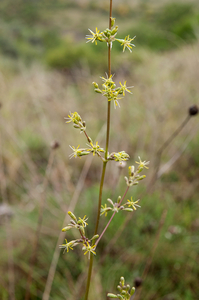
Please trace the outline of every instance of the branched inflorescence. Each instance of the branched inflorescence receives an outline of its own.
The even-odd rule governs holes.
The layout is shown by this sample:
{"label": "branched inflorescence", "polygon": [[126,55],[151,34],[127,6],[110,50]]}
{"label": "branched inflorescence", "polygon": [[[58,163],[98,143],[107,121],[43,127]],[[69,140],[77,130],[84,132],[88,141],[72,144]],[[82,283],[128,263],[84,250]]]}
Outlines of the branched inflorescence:
{"label": "branched inflorescence", "polygon": [[[114,212],[118,212],[122,210],[130,212],[132,212],[138,208],[135,207],[140,207],[142,206],[138,205],[139,199],[135,201],[134,201],[132,196],[131,199],[132,200],[127,200],[127,202],[121,205],[123,199],[120,195],[117,200],[118,201],[114,203],[111,199],[107,199],[107,200],[112,206],[113,207],[107,206],[107,204],[101,206],[101,215],[103,215],[107,216],[107,212],[110,211]],[[134,166],[130,166],[129,169],[129,176],[127,177],[125,177],[126,185],[127,183],[128,188],[134,185],[137,185],[139,181],[144,179],[146,176],[144,175],[140,176],[139,173],[141,173],[144,168],[148,168],[147,169],[149,168],[145,166],[149,164],[149,162],[143,161],[142,162],[139,156],[139,162],[135,162],[139,164],[136,171]]]}
{"label": "branched inflorescence", "polygon": [[76,146],[78,147],[70,146],[73,152],[69,155],[70,158],[75,157],[81,157],[93,153],[93,157],[95,154],[100,157],[102,161],[106,161],[112,160],[122,163],[120,162],[126,161],[130,158],[128,154],[124,151],[118,152],[113,152],[107,156],[107,160],[103,157],[102,158],[102,154],[106,151],[98,144],[98,140],[96,143],[93,143],[92,139],[87,135],[86,130],[86,125],[85,121],[82,121],[81,116],[76,112],[72,113],[69,114],[66,123],[68,123],[73,122],[74,126],[74,128],[76,128],[80,130],[80,132],[84,132],[85,135],[89,144],[86,145],[89,146],[84,148],[80,148],[79,149],[80,145]]}
{"label": "branched inflorescence", "polygon": [[66,243],[61,245],[60,248],[63,248],[65,253],[65,251],[69,252],[70,249],[73,250],[73,246],[74,247],[80,244],[80,245],[84,246],[82,248],[82,250],[86,252],[83,254],[87,254],[87,252],[90,259],[90,253],[94,254],[95,256],[95,243],[93,246],[92,244],[99,236],[100,235],[95,235],[90,239],[87,238],[85,234],[85,230],[84,228],[88,225],[86,221],[89,219],[85,217],[87,216],[86,215],[82,218],[79,217],[79,221],[77,218],[70,210],[68,213],[68,214],[71,218],[70,222],[67,226],[62,229],[63,232],[68,231],[73,228],[74,228],[79,231],[80,235],[80,238],[69,242],[68,243],[66,238],[65,241]]}
{"label": "branched inflorescence", "polygon": [[103,82],[101,90],[96,82],[93,82],[93,84],[95,88],[95,92],[98,93],[102,94],[104,96],[109,100],[107,101],[114,101],[114,105],[115,109],[118,105],[120,108],[119,102],[118,100],[122,99],[120,95],[125,96],[125,92],[132,94],[132,92],[128,89],[133,87],[134,86],[128,87],[126,85],[126,81],[122,84],[120,81],[120,86],[118,87],[116,87],[116,85],[114,81],[112,79],[113,76],[111,75],[108,79],[108,75],[107,78],[101,77],[101,78]]}
{"label": "branched inflorescence", "polygon": [[110,293],[109,292],[107,296],[110,298],[113,298],[123,300],[130,300],[131,296],[135,293],[135,289],[133,286],[130,290],[130,286],[129,284],[125,284],[125,280],[123,276],[122,278],[121,276],[119,284],[117,287],[117,288],[119,292],[119,294],[114,294]]}
{"label": "branched inflorescence", "polygon": [[[124,53],[126,47],[131,53],[132,51],[132,47],[135,47],[135,45],[131,43],[135,38],[137,36],[135,36],[132,38],[129,37],[129,35],[127,36],[123,39],[117,39],[116,37],[118,30],[118,26],[115,26],[115,27],[111,29],[107,28],[103,31],[98,30],[96,26],[96,32],[94,32],[90,29],[87,29],[90,31],[91,35],[87,35],[86,38],[88,40],[87,43],[90,42],[95,43],[95,45],[97,45],[97,41],[102,42],[106,42],[108,46],[110,44],[112,49],[112,43],[115,41],[119,42],[123,47],[123,51]],[[112,19],[111,22],[112,27],[113,27],[115,22],[115,18],[110,18]]]}
{"label": "branched inflorescence", "polygon": [[[138,166],[136,170],[134,166],[129,166],[129,175],[125,179],[127,186],[123,196],[119,196],[115,204],[111,199],[107,199],[109,206],[107,204],[101,205],[102,201],[103,179],[105,174],[106,164],[110,161],[120,162],[120,166],[131,157],[124,151],[108,153],[109,130],[108,130],[110,123],[110,115],[108,112],[107,123],[107,132],[106,147],[105,149],[99,145],[97,141],[94,143],[87,133],[86,128],[86,123],[77,112],[73,112],[68,115],[66,123],[73,123],[74,128],[78,129],[80,133],[84,133],[87,141],[86,147],[81,147],[81,149],[79,144],[77,147],[71,146],[72,152],[69,158],[80,157],[91,154],[98,156],[102,160],[103,164],[102,179],[100,184],[100,188],[97,219],[95,232],[94,236],[90,239],[86,236],[85,229],[88,224],[86,216],[82,218],[77,218],[70,210],[68,213],[71,218],[70,223],[66,227],[61,230],[65,232],[73,228],[79,231],[80,236],[79,238],[68,242],[67,240],[59,247],[68,252],[78,245],[81,245],[85,255],[88,254],[88,257],[92,259],[90,260],[85,300],[87,300],[90,283],[92,267],[92,263],[93,255],[96,255],[96,248],[98,244],[116,213],[123,211],[131,212],[136,211],[137,208],[140,208],[139,200],[133,200],[133,196],[125,201],[126,195],[130,187],[138,184],[140,180],[144,179],[146,175],[140,175],[144,168],[148,169],[149,162],[143,161],[139,158]],[[112,100],[114,103],[114,107],[120,106],[119,101],[125,96],[126,92],[132,94],[130,90],[133,86],[128,87],[125,81],[117,86],[113,79],[113,75],[111,75],[111,69],[109,63],[109,71],[107,77],[101,77],[102,81],[101,87],[95,82],[92,82],[96,93],[99,93],[107,99],[108,105],[108,110],[110,113],[110,104]],[[117,39],[118,26],[113,27],[115,22],[114,18],[110,17],[111,23],[110,28],[103,31],[98,30],[97,27],[95,32],[89,29],[90,35],[86,35],[87,42],[91,42],[97,45],[97,42],[107,42],[109,55],[114,42],[119,42],[123,48],[123,53],[126,48],[132,53],[132,47],[136,46],[132,42],[135,37],[131,38],[127,36],[123,39]],[[133,287],[130,291],[130,285],[125,285],[124,278],[121,276],[120,285],[118,286],[119,294],[107,294],[111,298],[117,298],[123,300],[129,300],[135,290]],[[112,215],[100,236],[97,234],[100,214],[107,216],[109,211],[112,211]]]}

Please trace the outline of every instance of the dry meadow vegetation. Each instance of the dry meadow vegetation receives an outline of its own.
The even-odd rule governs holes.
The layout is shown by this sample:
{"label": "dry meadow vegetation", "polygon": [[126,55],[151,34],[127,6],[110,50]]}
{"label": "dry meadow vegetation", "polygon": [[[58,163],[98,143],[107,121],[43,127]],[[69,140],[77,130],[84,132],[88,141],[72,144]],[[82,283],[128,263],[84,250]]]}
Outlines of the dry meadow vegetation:
{"label": "dry meadow vegetation", "polygon": [[[31,257],[37,243],[36,256],[32,276],[30,299],[43,299],[48,285],[50,292],[50,299],[57,300],[65,299],[74,300],[82,299],[87,261],[78,250],[63,256],[57,248],[57,241],[68,210],[72,209],[82,216],[86,214],[89,218],[89,224],[93,222],[94,203],[97,199],[100,170],[98,160],[93,157],[69,160],[70,145],[78,146],[77,142],[85,143],[83,136],[66,124],[64,118],[72,111],[78,111],[86,121],[89,134],[104,143],[105,102],[101,95],[94,94],[92,83],[106,72],[104,50],[96,50],[94,45],[85,45],[84,36],[92,25],[105,26],[106,8],[105,0],[95,5],[93,1],[77,1],[67,6],[63,1],[59,1],[55,11],[44,2],[42,9],[35,7],[35,16],[30,8],[32,24],[23,19],[23,2],[18,0],[20,6],[12,10],[7,1],[2,1],[2,8],[7,14],[1,25],[5,31],[0,33],[0,44],[3,50],[0,55],[0,179],[1,186],[0,202],[0,299],[20,300],[25,299]],[[146,180],[131,192],[127,197],[141,198],[142,209],[130,219],[122,215],[115,220],[99,246],[102,256],[97,258],[101,266],[94,269],[94,278],[91,289],[90,300],[96,299],[94,295],[98,293],[98,300],[105,299],[106,292],[114,289],[121,274],[131,282],[140,277],[144,278],[141,291],[135,300],[199,300],[198,280],[199,276],[199,151],[199,115],[192,117],[185,127],[162,154],[158,177],[152,189],[151,184],[158,149],[178,127],[187,116],[189,107],[194,104],[198,105],[199,87],[199,9],[194,28],[195,38],[191,40],[183,38],[175,39],[175,48],[167,45],[165,52],[158,43],[157,50],[147,46],[146,40],[139,45],[139,29],[136,33],[138,42],[132,56],[117,52],[114,58],[115,64],[115,82],[123,81],[124,76],[129,86],[134,85],[133,94],[120,101],[121,109],[112,110],[111,141],[110,148],[127,151],[131,155],[130,164],[134,163],[138,156],[151,161]],[[114,195],[125,183],[123,178],[127,171],[127,167],[121,170],[113,163],[108,166],[105,183],[104,199]],[[149,18],[160,8],[155,1],[148,2],[142,0],[142,7],[137,0],[131,7],[131,1],[126,1],[132,14],[132,23],[139,27],[141,21],[136,14],[141,13]],[[131,16],[123,7],[120,1],[115,1],[116,22],[124,31],[131,26]],[[32,32],[31,25],[36,30],[32,46],[26,45],[25,40],[15,41],[11,31],[12,23],[20,28],[16,35],[20,33],[22,37]],[[51,46],[55,33],[51,34],[53,25],[59,33],[58,47]],[[40,37],[42,41],[44,35],[50,37],[45,48],[34,41]],[[55,273],[49,273],[56,250],[58,256],[55,262]],[[11,22],[10,19],[16,11],[20,16]],[[61,69],[62,55],[66,58],[65,66]],[[8,45],[15,55],[7,55]],[[169,1],[163,1],[160,7],[164,7]],[[73,57],[75,46],[79,49]],[[61,145],[56,149],[55,140]],[[61,244],[66,236],[61,235]],[[102,217],[101,228],[105,222]],[[120,236],[120,245],[116,242]],[[198,9],[197,3],[193,1],[194,5]],[[191,2],[181,1],[186,4]]]}

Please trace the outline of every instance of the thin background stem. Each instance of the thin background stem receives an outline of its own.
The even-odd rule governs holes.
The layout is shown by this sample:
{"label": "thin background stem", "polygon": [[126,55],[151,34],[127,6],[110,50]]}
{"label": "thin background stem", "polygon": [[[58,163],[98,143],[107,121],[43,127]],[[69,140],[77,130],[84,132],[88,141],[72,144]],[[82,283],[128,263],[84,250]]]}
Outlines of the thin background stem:
{"label": "thin background stem", "polygon": [[39,214],[38,218],[37,227],[35,235],[35,239],[34,241],[32,255],[30,261],[30,267],[27,280],[26,293],[25,300],[29,300],[30,298],[30,291],[33,275],[33,270],[36,263],[37,255],[39,244],[39,238],[40,236],[43,219],[43,215],[45,204],[45,198],[46,194],[45,194],[48,183],[49,177],[52,167],[54,159],[55,151],[56,150],[52,149],[51,150],[49,157],[45,175],[42,186],[42,193],[40,201]]}
{"label": "thin background stem", "polygon": [[174,139],[180,132],[183,129],[190,119],[191,118],[190,115],[188,115],[179,126],[171,135],[162,145],[157,152],[155,164],[155,168],[154,173],[147,189],[148,192],[152,189],[157,179],[158,175],[158,171],[159,171],[162,154],[167,147],[169,146]]}

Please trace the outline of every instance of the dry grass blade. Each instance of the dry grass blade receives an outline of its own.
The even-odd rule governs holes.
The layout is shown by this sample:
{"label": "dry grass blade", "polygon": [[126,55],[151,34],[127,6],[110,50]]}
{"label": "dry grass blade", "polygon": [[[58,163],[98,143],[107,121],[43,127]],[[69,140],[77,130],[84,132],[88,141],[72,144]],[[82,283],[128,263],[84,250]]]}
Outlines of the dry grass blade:
{"label": "dry grass blade", "polygon": [[33,247],[32,255],[30,261],[30,267],[27,282],[26,290],[26,294],[25,299],[28,300],[30,299],[30,289],[32,281],[32,275],[35,263],[36,263],[37,253],[39,245],[39,239],[42,225],[44,208],[45,206],[45,200],[46,194],[45,194],[49,179],[49,177],[52,167],[54,159],[55,152],[54,149],[51,149],[45,175],[42,186],[42,192],[40,202],[39,213],[37,226],[34,243],[32,249]]}

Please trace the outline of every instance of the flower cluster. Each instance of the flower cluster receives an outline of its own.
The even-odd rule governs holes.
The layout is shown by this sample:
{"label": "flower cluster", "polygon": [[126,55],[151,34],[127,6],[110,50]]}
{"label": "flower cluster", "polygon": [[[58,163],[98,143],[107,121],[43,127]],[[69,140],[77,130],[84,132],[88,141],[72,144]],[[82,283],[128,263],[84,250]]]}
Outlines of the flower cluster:
{"label": "flower cluster", "polygon": [[137,185],[139,181],[144,179],[147,176],[145,175],[140,176],[139,174],[144,168],[148,169],[147,165],[149,164],[149,160],[148,162],[144,161],[141,161],[140,157],[137,158],[139,158],[139,162],[135,162],[138,164],[138,167],[136,171],[135,172],[135,168],[134,166],[130,166],[129,169],[129,178],[125,177],[125,180],[127,184],[129,187],[133,185]]}
{"label": "flower cluster", "polygon": [[86,252],[83,254],[88,254],[89,259],[90,257],[90,253],[96,254],[94,250],[95,250],[96,246],[92,243],[99,237],[99,235],[95,235],[89,240],[85,235],[85,230],[84,228],[88,225],[86,221],[89,219],[85,216],[82,218],[79,217],[77,220],[77,217],[70,211],[69,210],[68,214],[71,218],[70,222],[67,226],[62,229],[63,232],[67,231],[73,228],[77,229],[78,230],[80,234],[80,238],[69,242],[65,238],[65,244],[60,245],[60,248],[64,249],[64,253],[65,251],[69,252],[70,249],[73,250],[73,246],[74,247],[79,244],[82,244],[82,250]]}
{"label": "flower cluster", "polygon": [[122,84],[120,81],[120,86],[118,87],[116,87],[116,85],[112,78],[112,74],[109,78],[107,75],[107,78],[101,77],[102,81],[103,81],[102,88],[101,90],[96,82],[93,82],[93,84],[95,88],[95,92],[100,93],[108,99],[108,101],[114,101],[114,107],[120,106],[118,100],[122,99],[120,96],[120,95],[125,96],[125,92],[131,93],[132,94],[129,88],[131,88],[134,86],[128,87],[126,85],[126,81]]}
{"label": "flower cluster", "polygon": [[110,298],[113,298],[123,300],[130,300],[131,296],[135,293],[135,289],[133,286],[130,290],[130,286],[129,284],[125,284],[125,280],[124,277],[121,277],[120,280],[120,282],[118,286],[117,287],[117,288],[119,292],[119,294],[115,294],[109,293],[106,295]]}
{"label": "flower cluster", "polygon": [[80,129],[81,132],[85,132],[86,128],[86,124],[84,120],[83,122],[82,119],[80,115],[76,112],[72,113],[69,113],[71,114],[67,116],[69,117],[64,119],[68,120],[65,122],[68,123],[73,122],[74,124],[74,128]]}
{"label": "flower cluster", "polygon": [[142,207],[136,203],[140,202],[139,201],[139,199],[135,201],[134,202],[132,197],[131,196],[131,200],[127,200],[127,202],[125,204],[121,205],[121,196],[119,196],[117,200],[118,201],[114,203],[111,199],[108,198],[107,201],[113,206],[111,207],[107,206],[107,204],[101,206],[101,215],[105,215],[106,218],[108,211],[117,212],[119,212],[120,210],[129,211],[127,212],[132,212],[138,208],[135,207]]}
{"label": "flower cluster", "polygon": [[[93,153],[93,157],[95,154],[100,157],[102,161],[105,161],[105,158],[100,155],[106,151],[98,144],[98,140],[96,143],[93,143],[92,139],[88,136],[86,132],[85,121],[82,121],[82,119],[80,115],[77,112],[71,113],[68,116],[66,124],[67,123],[73,122],[75,128],[79,128],[82,133],[83,131],[85,135],[89,144],[87,144],[88,148],[80,148],[80,145],[76,146],[78,147],[70,146],[73,152],[69,155],[70,158],[77,157],[81,157]],[[114,161],[122,163],[123,161],[127,161],[129,159],[129,155],[124,151],[119,151],[121,152],[113,152],[109,155],[108,153],[107,161],[110,160],[114,160]],[[120,84],[122,86],[116,91],[123,95],[127,90],[129,92],[126,86],[126,82],[125,81],[124,85]],[[112,79],[110,76],[110,78],[106,80],[107,79],[103,78],[106,82],[106,84],[112,86]]]}
{"label": "flower cluster", "polygon": [[97,41],[104,42],[106,42],[108,46],[109,45],[110,45],[112,49],[112,42],[116,40],[115,38],[116,34],[117,36],[118,26],[116,26],[112,29],[106,28],[104,31],[100,32],[101,31],[96,28],[96,32],[94,32],[90,29],[87,29],[90,31],[91,35],[86,35],[87,43],[90,42],[94,43],[95,41],[95,45],[97,45]]}
{"label": "flower cluster", "polygon": [[114,161],[118,162],[122,163],[122,161],[126,161],[131,157],[124,151],[120,151],[122,152],[114,152],[109,155],[107,159],[110,160],[116,160]]}
{"label": "flower cluster", "polygon": [[105,159],[100,155],[102,154],[99,154],[104,152],[104,149],[99,146],[97,141],[96,144],[93,144],[92,140],[90,138],[90,144],[88,146],[91,148],[79,148],[80,145],[79,144],[77,148],[73,147],[75,146],[70,146],[69,144],[69,146],[73,151],[74,152],[69,155],[70,158],[75,157],[79,157],[87,155],[91,153],[93,153],[93,157],[96,153],[103,161]]}
{"label": "flower cluster", "polygon": [[[109,45],[110,45],[112,49],[112,43],[115,41],[119,42],[123,48],[123,52],[124,52],[126,48],[131,52],[132,52],[132,47],[135,47],[135,45],[131,43],[135,38],[137,36],[135,36],[132,38],[129,37],[129,35],[127,36],[123,39],[117,39],[116,37],[118,30],[118,26],[115,26],[115,27],[111,29],[107,28],[103,31],[98,30],[96,26],[96,32],[94,32],[90,29],[87,29],[90,31],[91,35],[86,35],[87,43],[90,42],[95,43],[95,45],[97,45],[97,41],[102,42],[106,42],[108,46]],[[111,23],[111,27],[114,26],[115,20],[115,18],[112,18]]]}
{"label": "flower cluster", "polygon": [[103,148],[101,148],[98,144],[98,142],[95,143],[97,144],[93,144],[92,140],[90,143],[91,149],[88,149],[89,152],[93,153],[93,156],[96,154],[100,156],[100,151],[101,153],[105,152]]}
{"label": "flower cluster", "polygon": [[88,143],[89,148],[79,148],[80,146],[79,144],[77,147],[71,146],[70,147],[72,150],[74,152],[69,155],[70,158],[75,157],[79,157],[87,155],[91,153],[93,153],[93,155],[97,154],[103,161],[105,159],[103,158],[102,158],[100,153],[106,152],[104,150],[104,149],[99,146],[97,141],[95,144],[94,144],[91,138],[87,135],[86,130],[86,125],[85,121],[82,121],[82,119],[80,115],[77,112],[71,113],[68,116],[66,123],[69,123],[73,122],[74,123],[74,127],[80,129],[80,132],[84,132],[85,135],[89,144]]}

